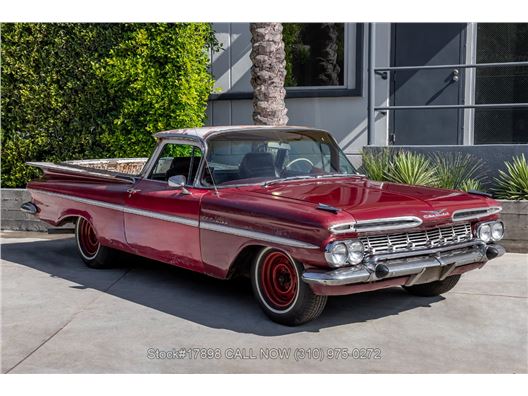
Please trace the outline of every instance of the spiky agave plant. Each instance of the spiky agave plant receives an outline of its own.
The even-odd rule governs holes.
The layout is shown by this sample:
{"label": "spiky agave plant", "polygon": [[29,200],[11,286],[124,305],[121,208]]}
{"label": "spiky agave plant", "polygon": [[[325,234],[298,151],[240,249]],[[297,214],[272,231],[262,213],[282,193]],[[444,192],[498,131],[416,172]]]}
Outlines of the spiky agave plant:
{"label": "spiky agave plant", "polygon": [[497,198],[512,200],[528,200],[528,165],[523,153],[522,156],[514,157],[512,162],[504,162],[508,172],[499,169],[499,177],[495,179],[497,186],[495,190]]}
{"label": "spiky agave plant", "polygon": [[366,174],[369,179],[372,180],[382,181],[386,180],[385,173],[390,165],[390,150],[384,147],[381,151],[374,152],[363,150],[362,153],[362,165],[359,172]]}
{"label": "spiky agave plant", "polygon": [[437,187],[451,189],[464,190],[463,186],[470,184],[476,185],[477,182],[481,182],[484,178],[484,162],[480,159],[469,154],[452,152],[450,153],[434,153],[432,159],[432,164],[435,170],[437,181]]}
{"label": "spiky agave plant", "polygon": [[483,191],[483,188],[481,183],[479,179],[468,178],[461,182],[457,189],[459,189],[466,192],[473,190],[474,191]]}
{"label": "spiky agave plant", "polygon": [[416,185],[435,186],[437,182],[436,176],[431,162],[422,154],[410,152],[400,151],[394,157],[391,161],[388,169],[386,170],[385,175],[386,180],[398,183]]}

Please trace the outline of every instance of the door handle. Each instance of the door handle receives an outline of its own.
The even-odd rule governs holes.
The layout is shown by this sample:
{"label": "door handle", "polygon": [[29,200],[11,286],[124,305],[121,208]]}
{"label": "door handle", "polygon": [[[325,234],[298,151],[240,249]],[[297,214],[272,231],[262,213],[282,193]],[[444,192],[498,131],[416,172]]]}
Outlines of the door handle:
{"label": "door handle", "polygon": [[452,81],[454,82],[458,82],[459,80],[459,71],[458,69],[454,69],[452,73]]}
{"label": "door handle", "polygon": [[127,188],[127,193],[129,194],[129,198],[134,194],[141,191],[140,189],[129,188],[128,190]]}

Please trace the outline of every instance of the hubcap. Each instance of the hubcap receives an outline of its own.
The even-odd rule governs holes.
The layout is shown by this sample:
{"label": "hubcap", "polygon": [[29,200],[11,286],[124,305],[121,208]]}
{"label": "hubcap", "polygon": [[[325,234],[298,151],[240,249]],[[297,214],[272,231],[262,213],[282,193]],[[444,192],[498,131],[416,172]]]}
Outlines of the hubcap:
{"label": "hubcap", "polygon": [[288,256],[281,252],[272,252],[265,257],[260,269],[260,276],[263,296],[273,308],[281,310],[288,308],[295,300],[297,294],[298,282],[297,272],[293,264],[288,257]]}
{"label": "hubcap", "polygon": [[78,221],[77,232],[78,233],[77,238],[80,250],[83,255],[87,258],[92,258],[97,255],[100,245],[94,230],[90,223],[84,219],[80,218]]}

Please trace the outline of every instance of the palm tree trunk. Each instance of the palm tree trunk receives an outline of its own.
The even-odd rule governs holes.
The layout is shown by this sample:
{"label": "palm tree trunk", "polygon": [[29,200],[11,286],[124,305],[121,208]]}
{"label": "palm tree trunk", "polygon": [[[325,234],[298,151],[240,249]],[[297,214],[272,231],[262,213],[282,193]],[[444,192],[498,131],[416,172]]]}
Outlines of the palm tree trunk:
{"label": "palm tree trunk", "polygon": [[282,38],[282,23],[250,23],[252,49],[250,57],[252,62],[251,75],[251,84],[254,90],[253,99],[253,120],[256,125],[286,125],[288,121],[287,112],[284,99],[286,92],[284,86],[286,71],[284,44]]}

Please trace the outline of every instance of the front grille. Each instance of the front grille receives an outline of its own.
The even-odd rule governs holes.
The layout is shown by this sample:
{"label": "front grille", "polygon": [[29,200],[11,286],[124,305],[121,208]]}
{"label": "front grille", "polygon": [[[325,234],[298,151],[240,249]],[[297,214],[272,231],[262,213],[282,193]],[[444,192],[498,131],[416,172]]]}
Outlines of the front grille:
{"label": "front grille", "polygon": [[408,233],[398,233],[386,235],[367,236],[359,238],[364,246],[365,252],[373,254],[388,253],[441,246],[468,241],[472,239],[471,227],[470,224],[458,224],[453,226],[437,227],[423,231]]}

